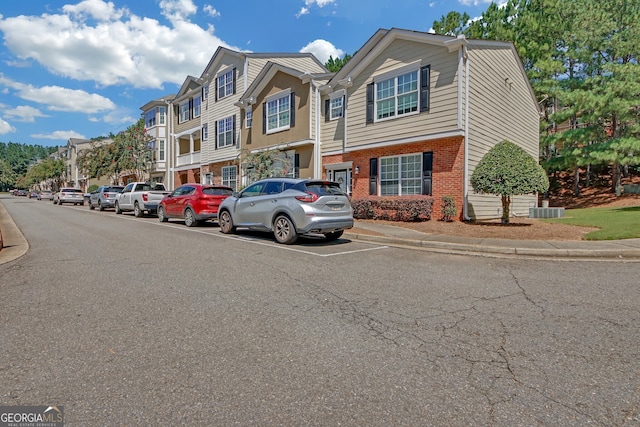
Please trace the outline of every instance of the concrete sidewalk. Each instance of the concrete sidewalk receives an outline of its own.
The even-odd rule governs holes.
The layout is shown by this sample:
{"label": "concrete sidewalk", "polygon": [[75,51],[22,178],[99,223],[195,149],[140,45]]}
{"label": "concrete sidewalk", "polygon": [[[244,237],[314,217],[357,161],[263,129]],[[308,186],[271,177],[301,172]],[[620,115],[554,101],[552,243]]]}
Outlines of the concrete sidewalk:
{"label": "concrete sidewalk", "polygon": [[411,247],[438,252],[484,256],[501,257],[517,257],[557,259],[601,260],[614,261],[640,261],[640,239],[635,239],[604,241],[556,241],[473,238],[435,234],[428,234],[405,228],[391,225],[356,221],[355,228],[374,232],[380,235],[371,235],[349,230],[345,233],[345,237],[357,240],[399,246]]}
{"label": "concrete sidewalk", "polygon": [[27,241],[6,210],[2,203],[0,203],[0,233],[2,237],[2,246],[0,249],[0,265],[18,258],[28,252],[29,246]]}

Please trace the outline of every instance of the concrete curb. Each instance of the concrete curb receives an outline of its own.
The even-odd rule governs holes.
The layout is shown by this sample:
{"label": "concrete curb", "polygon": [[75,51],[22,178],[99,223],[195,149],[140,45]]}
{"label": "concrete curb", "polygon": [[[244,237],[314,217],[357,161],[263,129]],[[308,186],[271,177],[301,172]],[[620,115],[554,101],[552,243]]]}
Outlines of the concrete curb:
{"label": "concrete curb", "polygon": [[2,235],[2,248],[0,251],[0,265],[16,259],[24,255],[29,250],[29,245],[26,239],[6,210],[3,204],[0,201],[0,235]]}
{"label": "concrete curb", "polygon": [[502,246],[470,244],[436,241],[421,239],[411,239],[346,232],[345,237],[360,241],[405,247],[412,247],[435,252],[482,256],[489,257],[508,257],[550,259],[596,260],[619,261],[640,261],[640,249],[636,248],[615,249],[545,248],[529,248],[506,244]]}

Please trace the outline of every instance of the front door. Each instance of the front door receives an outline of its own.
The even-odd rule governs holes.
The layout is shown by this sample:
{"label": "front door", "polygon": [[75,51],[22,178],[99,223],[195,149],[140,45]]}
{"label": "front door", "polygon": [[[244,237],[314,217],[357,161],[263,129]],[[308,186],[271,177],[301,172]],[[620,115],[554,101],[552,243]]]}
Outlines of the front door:
{"label": "front door", "polygon": [[335,170],[333,180],[339,184],[341,189],[347,194],[350,194],[350,190],[349,175],[348,170]]}

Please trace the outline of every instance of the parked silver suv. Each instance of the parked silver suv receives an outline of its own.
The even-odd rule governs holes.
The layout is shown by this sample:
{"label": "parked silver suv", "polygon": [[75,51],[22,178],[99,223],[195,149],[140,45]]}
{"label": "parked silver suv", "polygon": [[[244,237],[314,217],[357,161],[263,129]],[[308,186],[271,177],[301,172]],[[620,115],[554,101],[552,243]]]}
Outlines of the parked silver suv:
{"label": "parked silver suv", "polygon": [[255,182],[242,191],[225,199],[219,207],[218,218],[221,231],[226,234],[235,232],[236,227],[273,232],[277,241],[284,244],[293,244],[299,235],[323,234],[329,240],[339,239],[345,230],[354,227],[353,212],[349,198],[341,189],[338,183],[321,180],[281,178],[270,178]]}
{"label": "parked silver suv", "polygon": [[84,194],[82,190],[78,188],[62,187],[58,192],[54,193],[53,198],[53,203],[58,205],[62,205],[64,203],[71,203],[75,205],[84,205]]}
{"label": "parked silver suv", "polygon": [[116,197],[116,194],[121,193],[124,188],[123,186],[101,186],[95,191],[90,194],[89,199],[89,208],[92,210],[97,207],[101,212],[106,208],[113,208]]}

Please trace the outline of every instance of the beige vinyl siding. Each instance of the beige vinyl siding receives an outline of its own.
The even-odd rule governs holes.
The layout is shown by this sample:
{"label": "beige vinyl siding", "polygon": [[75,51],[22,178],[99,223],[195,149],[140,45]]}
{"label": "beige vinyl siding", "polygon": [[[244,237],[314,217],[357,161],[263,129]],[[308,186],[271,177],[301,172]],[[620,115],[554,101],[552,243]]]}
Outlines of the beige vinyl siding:
{"label": "beige vinyl siding", "polygon": [[[344,144],[344,132],[345,120],[349,120],[351,118],[345,119],[345,117],[338,119],[326,121],[325,116],[326,113],[325,108],[325,102],[331,98],[328,96],[323,96],[321,99],[321,111],[319,119],[320,121],[321,132],[322,153],[323,155],[331,153],[343,152]],[[350,109],[348,113],[352,113]]]}
{"label": "beige vinyl siding", "polygon": [[[482,49],[469,49],[468,54],[470,71],[469,96],[469,127],[468,132],[469,178],[484,155],[494,146],[505,139],[515,143],[523,148],[538,160],[539,134],[539,117],[536,103],[529,89],[529,84],[521,69],[518,59],[510,48],[491,48],[484,45]],[[501,200],[496,196],[475,194],[469,183],[469,210],[477,219],[494,218],[501,215]],[[512,196],[511,214],[518,216],[527,216],[529,207],[535,206],[536,200],[535,195]]]}
{"label": "beige vinyl siding", "polygon": [[[218,67],[214,72],[212,69],[212,77],[209,83],[209,95],[207,101],[207,108],[203,115],[203,123],[208,123],[208,140],[203,142],[201,162],[204,164],[231,159],[237,156],[238,148],[240,137],[240,126],[242,121],[240,108],[233,104],[240,98],[243,91],[244,81],[244,62],[243,58],[232,55],[224,55]],[[235,124],[236,146],[227,147],[220,149],[215,149],[216,137],[216,121],[222,119],[226,118],[235,114],[236,123]],[[217,82],[217,78],[220,73],[235,67],[236,71],[236,92],[235,94],[216,101]]]}
{"label": "beige vinyl siding", "polygon": [[[395,40],[354,79],[354,85],[349,89],[347,103],[348,148],[352,149],[362,145],[431,135],[443,132],[458,130],[458,52],[449,52],[446,48],[401,40]],[[366,125],[366,87],[375,77],[404,67],[419,60],[419,66],[431,65],[430,86],[430,111],[376,122]]]}

